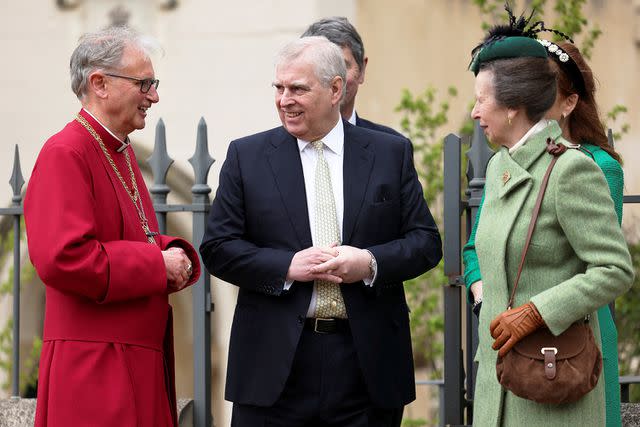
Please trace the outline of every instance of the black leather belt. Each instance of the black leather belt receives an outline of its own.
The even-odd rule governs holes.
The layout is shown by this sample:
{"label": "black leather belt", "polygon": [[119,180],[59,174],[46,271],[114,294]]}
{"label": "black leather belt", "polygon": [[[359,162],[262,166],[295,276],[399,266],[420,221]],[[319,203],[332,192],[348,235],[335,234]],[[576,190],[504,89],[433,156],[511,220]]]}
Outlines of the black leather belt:
{"label": "black leather belt", "polygon": [[349,330],[349,323],[347,319],[329,318],[306,318],[305,324],[305,328],[313,331],[317,333],[330,334],[347,331]]}

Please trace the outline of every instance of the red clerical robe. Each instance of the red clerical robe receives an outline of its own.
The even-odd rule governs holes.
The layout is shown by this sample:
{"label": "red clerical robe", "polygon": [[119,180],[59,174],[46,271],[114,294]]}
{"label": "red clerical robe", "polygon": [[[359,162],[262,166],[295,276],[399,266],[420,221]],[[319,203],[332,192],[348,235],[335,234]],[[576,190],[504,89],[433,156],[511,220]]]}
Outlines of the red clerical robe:
{"label": "red clerical robe", "polygon": [[[183,247],[192,263],[193,271],[189,284],[193,284],[201,273],[198,257],[192,245],[182,239],[161,235],[155,236],[156,244],[148,243],[133,203],[96,140],[80,123],[74,120],[45,143],[36,162],[25,197],[24,210],[30,259],[46,287],[46,304],[35,426],[154,426],[177,426],[175,397],[171,307],[168,303],[167,275],[161,251],[171,246]],[[122,144],[82,109],[81,114],[101,137],[129,188],[132,184],[124,153],[115,151]],[[137,165],[133,149],[127,147],[150,229],[159,230],[147,188]]]}

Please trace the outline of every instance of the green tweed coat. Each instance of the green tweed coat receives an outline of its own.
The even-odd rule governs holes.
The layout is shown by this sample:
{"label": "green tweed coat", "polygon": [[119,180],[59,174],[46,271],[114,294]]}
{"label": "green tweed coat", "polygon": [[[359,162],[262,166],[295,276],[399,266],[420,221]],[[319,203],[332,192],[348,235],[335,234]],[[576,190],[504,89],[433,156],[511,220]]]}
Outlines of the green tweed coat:
{"label": "green tweed coat", "polygon": [[[618,339],[617,330],[608,305],[598,308],[598,318],[601,334],[603,361],[603,370],[605,385],[606,411],[606,427],[621,427],[621,413],[618,356]],[[620,225],[622,220],[624,179],[622,167],[615,159],[600,147],[589,144],[582,144],[581,149],[585,154],[592,158],[603,172],[608,185]],[[472,284],[481,279],[477,256],[475,249],[475,236],[478,223],[476,220],[468,241],[463,250],[463,256],[465,268],[464,276],[469,298],[469,303],[473,301],[472,295],[469,289]],[[479,215],[484,199],[484,195],[478,210]]]}
{"label": "green tweed coat", "polygon": [[[574,322],[589,314],[596,341],[600,344],[600,333],[596,310],[627,290],[632,283],[633,273],[630,256],[619,226],[607,184],[598,166],[583,153],[570,149],[560,157],[551,175],[516,296],[515,307],[532,300],[553,334],[560,334]],[[479,344],[476,357],[479,364],[474,405],[474,426],[550,425],[555,426],[601,426],[605,424],[604,384],[601,380],[595,389],[576,403],[565,405],[542,405],[520,398],[502,389],[496,379],[495,366],[497,353],[490,348],[493,341],[489,332],[489,322],[505,309],[516,274],[532,211],[542,178],[552,158],[545,150],[547,136],[567,145],[556,122],[551,122],[543,131],[531,137],[527,143],[511,155],[506,148],[501,148],[488,165],[484,201],[476,236],[476,249],[484,284],[483,306],[479,321]]]}

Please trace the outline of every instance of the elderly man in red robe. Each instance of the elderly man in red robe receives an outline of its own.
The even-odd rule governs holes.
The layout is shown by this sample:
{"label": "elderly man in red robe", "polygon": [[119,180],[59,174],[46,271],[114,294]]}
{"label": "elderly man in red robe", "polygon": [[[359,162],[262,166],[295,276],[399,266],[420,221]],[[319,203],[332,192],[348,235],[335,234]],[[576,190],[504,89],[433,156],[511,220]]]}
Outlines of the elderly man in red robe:
{"label": "elderly man in red robe", "polygon": [[159,234],[152,204],[128,137],[131,132],[144,127],[147,110],[159,100],[154,70],[149,55],[156,48],[152,40],[122,26],[84,35],[73,53],[70,62],[72,88],[82,104],[82,109],[72,121],[46,142],[40,153],[28,186],[24,208],[30,258],[46,288],[46,307],[37,399],[36,426],[176,426],[171,307],[167,296],[194,283],[200,274],[198,256],[191,244],[182,239]]}

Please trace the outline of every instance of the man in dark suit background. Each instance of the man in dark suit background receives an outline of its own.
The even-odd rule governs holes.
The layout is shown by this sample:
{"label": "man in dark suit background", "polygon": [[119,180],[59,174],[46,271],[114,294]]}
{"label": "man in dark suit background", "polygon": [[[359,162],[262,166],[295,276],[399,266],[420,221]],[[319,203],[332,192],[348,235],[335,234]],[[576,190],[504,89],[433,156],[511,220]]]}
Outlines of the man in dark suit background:
{"label": "man in dark suit background", "polygon": [[274,84],[276,106],[283,126],[231,142],[221,170],[218,189],[210,211],[206,232],[200,250],[209,272],[239,288],[230,341],[225,399],[234,402],[232,426],[305,426],[393,426],[404,405],[416,398],[408,313],[402,282],[435,266],[441,258],[440,235],[425,202],[413,164],[411,143],[405,138],[353,126],[340,118],[340,102],[344,95],[346,68],[340,48],[323,37],[304,37],[285,46],[278,57]]}
{"label": "man in dark suit background", "polygon": [[356,113],[355,106],[356,96],[360,85],[364,83],[366,69],[368,62],[368,58],[365,54],[364,44],[355,27],[350,23],[346,17],[334,17],[322,18],[310,25],[301,37],[316,36],[323,36],[341,48],[347,69],[346,80],[346,93],[341,106],[341,117],[354,125],[400,136],[398,132],[391,128],[362,118]]}

